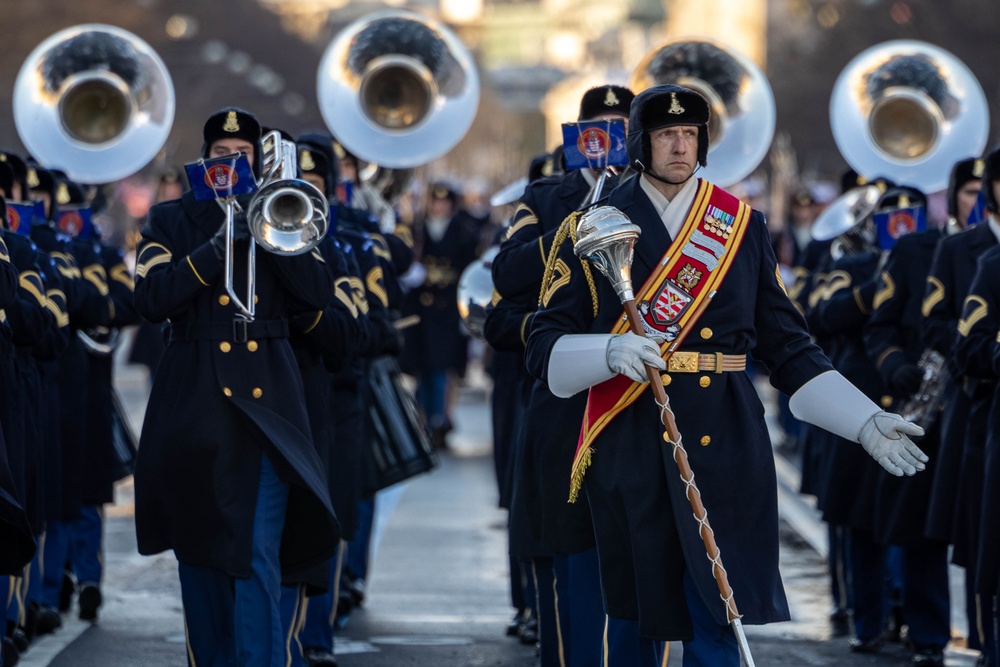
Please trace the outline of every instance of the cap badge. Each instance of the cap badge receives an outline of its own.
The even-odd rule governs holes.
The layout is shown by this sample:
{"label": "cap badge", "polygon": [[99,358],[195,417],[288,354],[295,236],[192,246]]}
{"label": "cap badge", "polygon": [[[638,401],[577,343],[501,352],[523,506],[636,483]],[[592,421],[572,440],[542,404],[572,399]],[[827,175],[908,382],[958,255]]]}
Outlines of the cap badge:
{"label": "cap badge", "polygon": [[70,197],[68,189],[66,183],[60,183],[57,188],[56,199],[57,203],[62,205],[70,203]]}
{"label": "cap badge", "polygon": [[685,108],[681,106],[677,98],[676,93],[671,93],[671,105],[669,109],[668,108],[668,113],[675,115],[679,115],[685,113]]}
{"label": "cap badge", "polygon": [[34,168],[29,168],[27,172],[27,182],[29,187],[33,188],[37,188],[40,184],[37,172]]}
{"label": "cap badge", "polygon": [[977,178],[981,178],[984,172],[985,164],[983,159],[976,159],[973,166],[972,175]]}
{"label": "cap badge", "polygon": [[432,195],[434,199],[443,199],[447,198],[449,193],[447,187],[440,185],[434,188]]}
{"label": "cap badge", "polygon": [[334,140],[333,145],[334,153],[338,159],[344,159],[346,156],[346,152],[342,145],[338,142]]}
{"label": "cap badge", "polygon": [[607,93],[603,103],[606,106],[612,107],[621,104],[619,99],[614,92],[612,88],[607,88]]}
{"label": "cap badge", "polygon": [[299,167],[304,171],[312,171],[316,169],[316,166],[313,158],[309,150],[303,150],[300,155]]}
{"label": "cap badge", "polygon": [[910,201],[907,195],[904,194],[899,196],[898,203],[898,208],[910,208]]}
{"label": "cap badge", "polygon": [[233,111],[228,111],[225,122],[222,127],[223,131],[230,132],[237,132],[241,130],[237,120],[237,112]]}
{"label": "cap badge", "polygon": [[553,172],[553,160],[550,156],[544,160],[541,170],[542,175],[546,177],[551,176]]}

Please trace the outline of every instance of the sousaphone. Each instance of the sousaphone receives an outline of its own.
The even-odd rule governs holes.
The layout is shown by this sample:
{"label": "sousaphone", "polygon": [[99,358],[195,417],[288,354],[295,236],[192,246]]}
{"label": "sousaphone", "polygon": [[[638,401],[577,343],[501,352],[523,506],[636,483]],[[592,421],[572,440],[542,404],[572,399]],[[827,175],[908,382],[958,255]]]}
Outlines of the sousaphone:
{"label": "sousaphone", "polygon": [[391,169],[403,169],[426,164],[447,152],[459,142],[472,124],[478,106],[479,80],[472,57],[456,36],[441,24],[414,12],[391,10],[368,15],[346,26],[327,47],[318,70],[317,95],[324,120],[337,139],[352,153],[365,160]]}
{"label": "sousaphone", "polygon": [[881,175],[901,185],[914,187],[928,194],[946,188],[951,168],[959,160],[981,154],[986,145],[989,129],[989,114],[985,96],[978,81],[962,61],[940,47],[914,40],[898,40],[881,43],[860,53],[843,70],[833,88],[830,104],[830,117],[833,134],[840,152],[853,169],[870,180]]}
{"label": "sousaphone", "polygon": [[20,138],[33,157],[45,167],[63,169],[72,180],[83,183],[107,183],[132,175],[154,158],[168,137],[174,117],[175,99],[170,75],[164,63],[148,44],[130,32],[109,25],[87,24],[67,28],[51,36],[32,51],[19,71],[13,93],[14,120]]}
{"label": "sousaphone", "polygon": [[648,53],[633,73],[629,86],[636,94],[654,85],[674,84],[693,89],[707,99],[710,108],[708,166],[699,170],[697,175],[721,186],[732,185],[750,175],[767,154],[775,131],[776,112],[772,90],[762,71],[747,57],[729,48],[705,39],[670,42]]}

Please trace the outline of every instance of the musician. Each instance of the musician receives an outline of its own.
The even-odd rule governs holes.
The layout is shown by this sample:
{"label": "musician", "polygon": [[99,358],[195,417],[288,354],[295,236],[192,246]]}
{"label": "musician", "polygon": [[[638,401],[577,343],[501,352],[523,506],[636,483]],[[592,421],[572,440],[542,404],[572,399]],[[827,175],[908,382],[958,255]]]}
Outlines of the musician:
{"label": "musician", "polygon": [[417,258],[425,270],[424,280],[407,294],[403,315],[420,317],[419,323],[406,329],[402,370],[417,376],[417,399],[423,409],[432,441],[438,449],[447,447],[446,436],[453,429],[449,401],[453,376],[464,376],[467,362],[467,342],[456,307],[458,280],[465,267],[475,259],[478,240],[477,230],[470,229],[457,214],[458,192],[442,182],[430,186],[428,206],[425,217],[414,226],[414,238]]}
{"label": "musician", "polygon": [[[684,354],[667,368],[655,343],[631,333],[609,334],[621,321],[622,307],[610,283],[574,268],[567,281],[553,282],[543,297],[549,304],[536,314],[527,348],[528,368],[558,395],[567,397],[592,386],[574,481],[583,485],[590,502],[600,558],[610,640],[624,619],[638,620],[640,639],[607,657],[607,664],[658,665],[657,642],[683,639],[686,664],[738,664],[738,646],[727,626],[727,615],[681,480],[656,418],[660,412],[650,391],[641,392],[631,404],[618,402],[632,386],[646,390],[646,363],[664,371],[679,428],[687,434],[688,454],[745,623],[758,624],[788,619],[788,610],[777,569],[777,503],[771,447],[758,397],[744,370],[748,352],[768,365],[772,384],[789,395],[795,416],[857,441],[894,474],[916,473],[925,457],[906,437],[922,430],[882,410],[831,368],[829,361],[810,340],[802,319],[782,289],[763,216],[693,174],[707,162],[709,105],[701,95],[680,86],[658,85],[639,94],[631,106],[627,144],[629,161],[641,175],[616,188],[608,201],[641,227],[632,270],[637,302],[650,301],[646,325],[666,339],[682,324],[675,311],[654,306],[661,289],[670,290],[671,299],[689,299],[681,316],[698,312],[707,285],[718,291],[682,347]],[[645,284],[664,257],[678,258],[663,270],[677,282]],[[571,244],[563,244],[558,255],[570,267],[575,259]]]}
{"label": "musician", "polygon": [[57,396],[54,447],[47,459],[46,469],[51,478],[46,484],[52,488],[46,502],[46,532],[42,566],[43,576],[37,633],[43,634],[60,626],[61,620],[55,610],[60,608],[64,563],[68,560],[73,532],[72,525],[79,515],[85,481],[82,471],[86,457],[87,400],[89,395],[87,354],[84,344],[76,332],[94,327],[106,327],[112,322],[113,304],[109,296],[106,272],[92,245],[72,239],[58,229],[59,211],[71,202],[70,182],[58,172],[46,170],[37,165],[29,165],[27,180],[32,197],[44,203],[45,218],[34,218],[30,233],[31,238],[39,248],[49,253],[57,268],[66,300],[66,313],[69,318],[65,344],[43,372],[43,383],[47,375]]}
{"label": "musician", "polygon": [[[924,345],[944,355],[948,362],[942,373],[947,379],[941,388],[943,411],[939,418],[941,425],[941,449],[933,481],[926,530],[928,537],[953,543],[962,542],[954,551],[953,562],[966,566],[966,611],[970,629],[968,647],[977,650],[983,645],[979,630],[990,625],[993,607],[980,601],[974,589],[975,550],[969,547],[969,541],[980,529],[968,519],[979,514],[973,507],[979,503],[979,493],[972,497],[966,493],[967,487],[959,485],[963,470],[963,448],[967,446],[980,452],[985,440],[986,419],[993,390],[993,382],[957,373],[953,361],[956,327],[962,316],[962,306],[971,284],[979,257],[997,245],[997,224],[986,221],[968,229],[966,223],[979,195],[985,160],[969,158],[956,163],[952,169],[947,196],[949,218],[945,238],[938,244],[927,280],[922,309],[925,319],[921,330]],[[979,403],[974,422],[970,423],[970,406],[973,401]],[[961,497],[965,506],[957,515],[955,510]],[[966,443],[966,433],[972,433],[972,439]]]}
{"label": "musician", "polygon": [[[874,513],[874,533],[880,544],[902,547],[903,619],[910,629],[909,639],[914,648],[913,659],[916,664],[943,665],[943,650],[950,638],[949,598],[946,542],[927,538],[924,532],[934,468],[941,458],[938,454],[940,424],[934,424],[920,444],[930,455],[929,474],[903,480],[881,474]],[[878,371],[891,397],[891,405],[898,406],[920,388],[923,372],[917,363],[924,349],[922,341],[924,291],[934,252],[943,235],[942,229],[906,234],[896,242],[881,273],[864,339],[869,358]],[[896,187],[883,194],[878,205],[879,212],[927,206],[923,194],[912,188]],[[882,578],[876,573],[871,573],[871,582]],[[876,641],[869,649],[879,649]]]}
{"label": "musician", "polygon": [[[1000,485],[997,445],[996,388],[998,384],[996,332],[998,328],[996,283],[1000,270],[1000,253],[995,240],[979,256],[976,272],[956,324],[957,334],[952,352],[956,370],[963,379],[964,386],[972,388],[954,512],[955,537],[954,562],[965,567],[968,580],[967,593],[972,596],[972,609],[983,619],[979,627],[983,633],[981,646],[986,664],[995,665],[1000,659],[995,631],[996,597],[1000,576],[999,560],[1000,546],[996,530],[999,522],[996,506],[996,490]],[[964,236],[982,231],[1000,239],[1000,223],[998,201],[1000,174],[1000,149],[995,148],[985,157],[982,184],[988,217]]]}
{"label": "musician", "polygon": [[[287,257],[258,251],[255,276],[257,305],[255,321],[241,319],[224,285],[224,258],[228,252],[223,209],[214,201],[199,202],[187,191],[181,199],[152,206],[137,254],[135,301],[140,314],[153,322],[171,321],[171,338],[152,387],[135,474],[137,538],[140,554],[154,554],[172,548],[178,561],[190,656],[199,664],[286,665],[286,643],[279,610],[280,582],[331,559],[340,536],[321,463],[312,441],[301,380],[289,343],[288,317],[295,312],[323,310],[333,294],[332,278],[317,252]],[[261,126],[251,113],[232,107],[215,112],[204,124],[203,158],[244,152],[259,174]],[[244,216],[236,217],[235,276],[245,276],[249,233]],[[237,294],[246,294],[246,282],[237,278],[233,287]]]}
{"label": "musician", "polygon": [[[530,377],[522,395],[524,415],[513,479],[511,517],[512,551],[531,557],[539,591],[538,602],[543,666],[560,664],[560,657],[569,665],[591,665],[598,659],[604,619],[599,586],[599,569],[588,503],[567,504],[565,489],[566,471],[571,464],[586,401],[585,394],[563,399],[553,395],[543,383]],[[498,302],[486,320],[487,339],[494,347],[522,352],[539,299],[546,267],[545,260],[561,226],[569,215],[585,205],[600,175],[598,170],[583,169],[538,180],[526,187],[492,268]],[[588,89],[581,98],[578,121],[622,119],[626,121],[634,95],[627,87],[604,85]],[[571,265],[557,268],[554,280],[561,280],[572,267],[579,267],[579,259]],[[619,182],[613,175],[606,183],[607,193]]]}

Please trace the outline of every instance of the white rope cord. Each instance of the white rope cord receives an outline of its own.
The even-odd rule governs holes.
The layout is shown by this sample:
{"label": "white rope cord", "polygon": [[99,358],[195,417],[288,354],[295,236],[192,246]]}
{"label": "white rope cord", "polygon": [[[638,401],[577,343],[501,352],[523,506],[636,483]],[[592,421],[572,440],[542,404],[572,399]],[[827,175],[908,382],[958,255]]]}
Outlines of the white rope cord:
{"label": "white rope cord", "polygon": [[[719,582],[718,572],[724,573],[728,581],[728,574],[721,561],[721,551],[716,544],[716,552],[714,556],[706,551],[706,556],[712,564],[712,575]],[[699,525],[699,536],[705,541],[705,531],[712,535],[714,541],[715,534],[708,521],[707,510],[702,502],[703,513],[700,518],[697,514],[691,513]],[[694,494],[701,498],[700,491],[695,483],[693,468],[689,479],[679,474],[686,488],[685,494],[690,502],[694,501]],[[734,608],[734,594],[730,585],[730,595],[724,596],[720,591],[720,598],[725,604],[728,618],[743,618]],[[679,466],[681,451],[687,459],[687,453],[680,437],[675,443],[665,431],[665,439],[673,447],[673,458]],[[661,425],[666,423],[668,414],[672,421],[676,421],[667,397],[664,403],[654,400],[660,409]]]}

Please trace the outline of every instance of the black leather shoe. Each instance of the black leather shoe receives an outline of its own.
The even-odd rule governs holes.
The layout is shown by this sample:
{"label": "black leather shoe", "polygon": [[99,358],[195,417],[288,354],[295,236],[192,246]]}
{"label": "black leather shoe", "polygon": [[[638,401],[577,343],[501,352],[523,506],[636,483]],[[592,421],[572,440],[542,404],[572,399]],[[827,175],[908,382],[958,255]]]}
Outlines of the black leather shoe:
{"label": "black leather shoe", "polygon": [[308,647],[303,650],[303,657],[308,667],[338,667],[335,657],[329,652],[322,648]]}
{"label": "black leather shoe", "polygon": [[78,588],[76,577],[72,572],[64,569],[59,599],[59,605],[58,609],[62,613],[68,612],[72,605],[72,599]]}
{"label": "black leather shoe", "polygon": [[528,645],[535,645],[539,640],[537,619],[533,618],[530,618],[523,623],[519,630],[518,636],[521,644]]}
{"label": "black leather shoe", "polygon": [[102,596],[99,586],[92,584],[86,584],[81,588],[79,596],[79,619],[85,621],[96,621],[98,616],[97,611],[102,602]]}
{"label": "black leather shoe", "polygon": [[30,642],[22,628],[16,627],[8,628],[7,636],[13,643],[19,654],[23,655],[29,649]]}
{"label": "black leather shoe", "polygon": [[7,637],[2,637],[2,652],[3,656],[2,661],[2,667],[14,667],[19,662],[20,654],[11,639]]}
{"label": "black leather shoe", "polygon": [[836,609],[830,614],[831,632],[832,636],[838,637],[847,636],[850,632],[850,613],[843,609]]}
{"label": "black leather shoe", "polygon": [[912,664],[924,667],[944,667],[945,663],[942,648],[929,648],[919,649],[915,650],[912,656]]}
{"label": "black leather shoe", "polygon": [[38,613],[38,618],[36,628],[36,635],[40,636],[51,633],[62,626],[61,618],[59,612],[55,609],[50,607],[40,606]]}
{"label": "black leather shoe", "polygon": [[512,636],[510,637],[518,636],[520,627],[522,623],[523,617],[522,612],[518,611],[507,625],[505,632],[506,636]]}
{"label": "black leather shoe", "polygon": [[343,586],[351,596],[353,600],[353,606],[357,607],[361,607],[365,599],[366,587],[365,580],[360,578],[351,578],[346,580]]}
{"label": "black leather shoe", "polygon": [[882,645],[882,640],[879,636],[875,638],[866,640],[862,640],[858,638],[852,638],[849,642],[849,646],[851,651],[856,653],[869,654],[877,653],[880,649]]}

